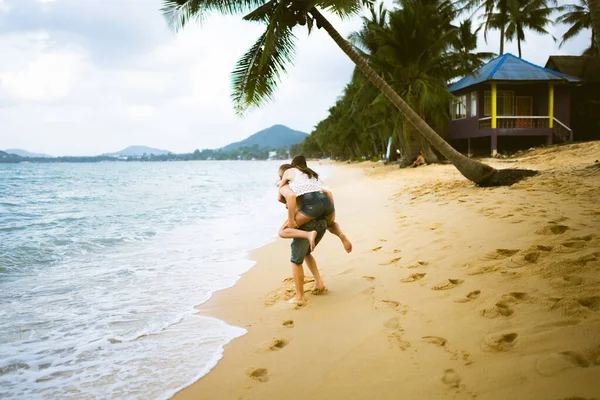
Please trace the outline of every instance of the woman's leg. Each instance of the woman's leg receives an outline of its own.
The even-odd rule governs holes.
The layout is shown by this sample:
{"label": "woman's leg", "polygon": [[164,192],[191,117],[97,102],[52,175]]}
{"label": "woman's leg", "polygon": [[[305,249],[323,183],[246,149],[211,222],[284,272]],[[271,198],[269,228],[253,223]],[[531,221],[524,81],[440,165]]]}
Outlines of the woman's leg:
{"label": "woman's leg", "polygon": [[[315,246],[315,242],[317,234],[317,231],[306,231],[299,229],[295,229],[287,227],[287,220],[280,229],[279,234],[280,237],[286,239],[295,239],[293,238],[305,239],[309,241],[311,251],[313,251]],[[307,222],[303,222],[303,224]]]}
{"label": "woman's leg", "polygon": [[318,294],[326,292],[328,290],[324,284],[319,272],[316,261],[312,254],[305,255],[305,261],[315,280],[315,283],[313,291],[314,294]]}
{"label": "woman's leg", "polygon": [[335,211],[333,213],[326,217],[328,228],[327,228],[329,232],[339,237],[340,241],[341,240],[345,250],[349,253],[352,251],[352,244],[345,234],[341,230],[339,224],[335,220]]}

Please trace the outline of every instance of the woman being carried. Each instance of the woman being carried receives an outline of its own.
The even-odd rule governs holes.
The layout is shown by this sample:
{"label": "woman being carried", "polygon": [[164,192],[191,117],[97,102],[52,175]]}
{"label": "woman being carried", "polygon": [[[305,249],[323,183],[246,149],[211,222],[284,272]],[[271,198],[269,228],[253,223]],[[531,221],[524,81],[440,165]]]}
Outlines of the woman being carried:
{"label": "woman being carried", "polygon": [[[307,232],[296,228],[321,217],[326,220],[329,232],[339,237],[345,249],[349,254],[352,250],[352,244],[335,221],[335,210],[332,192],[324,188],[322,183],[318,178],[318,174],[307,166],[304,156],[297,156],[292,160],[292,164],[284,164],[280,166],[279,171],[280,180],[278,197],[279,201],[287,203],[288,213],[287,227],[280,231],[280,237],[285,238],[300,238],[309,240],[311,251],[315,245],[316,231]],[[296,211],[297,200],[301,201],[300,209]]]}

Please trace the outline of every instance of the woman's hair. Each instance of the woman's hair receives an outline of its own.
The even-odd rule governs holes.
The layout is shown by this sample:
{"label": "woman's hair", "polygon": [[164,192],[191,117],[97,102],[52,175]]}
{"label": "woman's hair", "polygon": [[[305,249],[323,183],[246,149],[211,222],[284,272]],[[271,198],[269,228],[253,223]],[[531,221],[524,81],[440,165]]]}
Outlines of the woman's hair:
{"label": "woman's hair", "polygon": [[294,157],[291,162],[292,165],[301,167],[308,168],[307,165],[305,157],[302,155],[298,155]]}
{"label": "woman's hair", "polygon": [[296,168],[302,172],[309,176],[309,178],[313,178],[318,179],[318,174],[313,170],[309,168],[308,168],[305,157],[302,155],[298,155],[293,158],[291,163],[292,167]]}

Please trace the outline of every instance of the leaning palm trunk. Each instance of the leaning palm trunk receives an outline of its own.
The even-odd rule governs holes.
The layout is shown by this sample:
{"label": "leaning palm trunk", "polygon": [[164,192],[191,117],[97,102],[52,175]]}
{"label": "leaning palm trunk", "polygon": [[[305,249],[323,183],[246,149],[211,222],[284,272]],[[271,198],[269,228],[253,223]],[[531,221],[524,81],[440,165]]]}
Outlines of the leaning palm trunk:
{"label": "leaning palm trunk", "polygon": [[599,53],[600,55],[600,0],[588,0],[588,6],[589,8],[592,27],[593,37],[594,40]]}
{"label": "leaning palm trunk", "polygon": [[335,29],[323,15],[314,7],[309,12],[313,16],[320,26],[322,26],[341,49],[356,65],[369,81],[377,87],[405,116],[427,140],[430,144],[447,158],[459,171],[466,178],[478,184],[484,183],[488,180],[495,174],[496,170],[488,165],[469,159],[454,149],[443,139],[424,121],[406,103],[366,62]]}

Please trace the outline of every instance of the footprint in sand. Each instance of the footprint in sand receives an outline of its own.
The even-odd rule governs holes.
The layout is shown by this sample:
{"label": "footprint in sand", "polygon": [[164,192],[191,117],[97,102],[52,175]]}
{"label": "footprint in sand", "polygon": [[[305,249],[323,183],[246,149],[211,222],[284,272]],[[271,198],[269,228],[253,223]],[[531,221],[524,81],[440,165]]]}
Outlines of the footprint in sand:
{"label": "footprint in sand", "polygon": [[280,350],[289,344],[289,340],[282,338],[274,338],[272,344],[267,348],[272,351],[276,351]]}
{"label": "footprint in sand", "polygon": [[493,334],[487,335],[484,339],[482,343],[482,350],[486,351],[495,352],[507,351],[515,345],[515,341],[518,336],[518,333],[506,333],[504,334]]}
{"label": "footprint in sand", "polygon": [[376,252],[382,249],[383,246],[379,246],[374,248],[371,250],[374,252]]}
{"label": "footprint in sand", "polygon": [[444,345],[448,342],[447,341],[445,338],[434,336],[424,336],[423,335],[422,340],[428,343],[434,344],[441,347],[446,346]]}
{"label": "footprint in sand", "polygon": [[248,370],[247,369],[246,373],[249,377],[256,380],[260,382],[268,382],[269,378],[268,374],[268,370],[265,368],[253,368]]}
{"label": "footprint in sand", "polygon": [[399,317],[393,317],[385,322],[383,325],[387,328],[396,330],[401,329],[400,326],[400,321]]}
{"label": "footprint in sand", "polygon": [[530,252],[526,252],[515,257],[511,258],[512,263],[519,267],[525,266],[529,264],[536,264],[542,253],[538,251],[532,251]]}
{"label": "footprint in sand", "polygon": [[542,228],[535,232],[536,234],[545,235],[557,235],[565,233],[566,231],[570,229],[571,228],[565,225],[554,224],[550,224]]}
{"label": "footprint in sand", "polygon": [[593,311],[600,311],[600,296],[593,296],[591,297],[587,297],[581,298],[577,300],[579,304]]}
{"label": "footprint in sand", "polygon": [[516,303],[528,300],[530,297],[527,293],[523,292],[512,292],[504,294],[501,297],[501,301],[505,303]]}
{"label": "footprint in sand", "polygon": [[449,386],[454,388],[458,388],[460,385],[461,379],[457,372],[452,369],[445,369],[444,374],[441,379],[443,383]]}
{"label": "footprint in sand", "polygon": [[504,249],[500,248],[488,253],[480,259],[485,261],[496,260],[500,260],[514,255],[520,251],[519,249]]}
{"label": "footprint in sand", "polygon": [[363,276],[363,280],[364,279],[368,281],[372,281],[376,279],[376,277],[372,276]]}
{"label": "footprint in sand", "polygon": [[408,276],[408,277],[401,280],[401,282],[406,283],[408,283],[416,281],[421,279],[427,274],[423,273],[415,273]]}
{"label": "footprint in sand", "polygon": [[572,276],[564,276],[556,279],[552,281],[553,286],[557,287],[561,287],[576,286],[581,285],[584,281],[585,280],[581,277],[575,276],[570,275]]}
{"label": "footprint in sand", "polygon": [[476,290],[471,292],[470,292],[464,297],[458,298],[454,300],[454,302],[459,303],[464,303],[469,302],[476,299],[480,296],[481,292],[480,290]]}
{"label": "footprint in sand", "polygon": [[400,302],[392,300],[379,300],[383,303],[394,309],[398,309],[400,305]]}
{"label": "footprint in sand", "polygon": [[398,257],[394,258],[389,261],[384,263],[380,263],[379,265],[384,266],[391,265],[397,263],[403,257]]}
{"label": "footprint in sand", "polygon": [[448,290],[453,288],[463,283],[464,281],[465,280],[457,279],[446,279],[448,280],[439,283],[431,288],[433,290]]}
{"label": "footprint in sand", "polygon": [[482,265],[484,266],[479,266],[472,269],[472,270],[466,273],[469,275],[481,275],[497,271],[500,267],[496,265]]}
{"label": "footprint in sand", "polygon": [[559,353],[553,354],[540,357],[536,362],[535,368],[538,373],[544,376],[552,376],[564,370],[577,367],[586,368],[590,366],[590,361],[585,356],[578,352],[572,351],[567,351]]}
{"label": "footprint in sand", "polygon": [[514,314],[514,310],[507,304],[503,302],[497,302],[493,308],[485,309],[480,311],[481,315],[487,318],[495,318],[501,316],[508,317]]}
{"label": "footprint in sand", "polygon": [[425,267],[429,265],[429,262],[425,261],[417,261],[417,262],[413,264],[408,266],[407,268],[414,268]]}
{"label": "footprint in sand", "polygon": [[282,323],[283,326],[289,328],[293,328],[294,326],[294,321],[292,320],[287,320]]}

